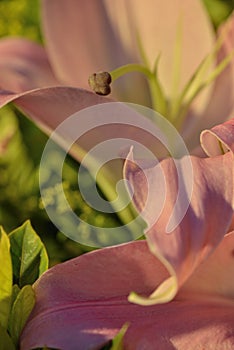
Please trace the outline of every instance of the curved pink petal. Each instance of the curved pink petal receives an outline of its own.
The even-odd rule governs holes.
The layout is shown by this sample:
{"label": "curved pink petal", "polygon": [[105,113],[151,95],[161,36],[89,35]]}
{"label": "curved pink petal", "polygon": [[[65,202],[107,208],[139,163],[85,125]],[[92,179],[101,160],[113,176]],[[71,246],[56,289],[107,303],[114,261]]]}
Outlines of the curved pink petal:
{"label": "curved pink petal", "polygon": [[[16,93],[10,91],[0,90],[0,107],[1,107],[10,102],[14,102],[17,106],[23,110],[26,115],[29,115],[32,120],[48,132],[50,132],[57,128],[57,126],[73,114],[87,107],[102,103],[108,102],[107,99],[82,89],[69,87],[55,86],[54,87],[42,88],[16,94]],[[69,137],[69,132],[67,135],[62,135]]]}
{"label": "curved pink petal", "polygon": [[[100,70],[111,70],[124,64],[141,62],[138,38],[138,33],[151,68],[159,54],[161,53],[159,76],[169,95],[172,85],[172,75],[173,67],[172,60],[175,41],[175,34],[181,20],[183,30],[182,41],[181,77],[180,86],[184,85],[191,76],[195,69],[211,48],[213,41],[213,31],[207,15],[203,7],[199,2],[179,0],[173,2],[169,1],[150,0],[145,4],[135,0],[128,1],[124,0],[111,2],[102,0],[98,1],[93,0],[87,2],[73,0],[67,1],[43,0],[43,25],[47,48],[51,61],[58,77],[67,84],[77,85],[88,88],[87,81],[89,75]],[[113,84],[113,90],[121,100],[139,103],[146,103],[147,88],[139,75],[132,75],[122,78],[117,82]],[[199,43],[199,47],[194,52],[194,42]]]}
{"label": "curved pink petal", "polygon": [[37,303],[21,336],[21,349],[26,350],[47,345],[47,346],[66,350],[98,349],[116,334],[123,324],[130,322],[124,341],[124,349],[128,350],[157,349],[171,350],[175,348],[179,350],[188,349],[192,342],[195,348],[214,348],[219,349],[234,345],[234,329],[233,325],[234,315],[234,301],[218,298],[200,299],[190,298],[188,293],[185,298],[179,298],[168,304],[144,307],[127,302],[127,296],[132,289],[142,293],[148,293],[168,275],[164,267],[149,251],[145,241],[139,241],[93,252],[52,268],[39,279],[35,285]]}
{"label": "curved pink petal", "polygon": [[[140,59],[140,54],[137,35],[139,35],[140,40],[151,69],[160,53],[159,74],[159,78],[166,90],[168,96],[171,96],[172,85],[173,69],[177,69],[180,74],[179,88],[181,88],[191,77],[200,62],[209,52],[213,43],[214,35],[209,18],[201,1],[185,0],[177,0],[173,1],[169,0],[164,1],[156,0],[149,0],[145,3],[141,1],[133,0],[121,0],[111,1],[105,0],[105,4],[114,29],[118,34],[126,48],[130,48],[134,53],[136,58]],[[176,37],[176,33],[180,26],[182,30],[181,67],[173,67],[174,61],[174,53]],[[197,46],[195,51],[194,46],[195,41]]]}
{"label": "curved pink petal", "polygon": [[[61,82],[74,86],[78,86],[89,89],[88,78],[92,73],[102,71],[110,71],[118,67],[128,63],[135,63],[135,60],[128,48],[124,48],[122,43],[107,14],[103,0],[98,1],[92,0],[88,1],[76,0],[72,0],[68,1],[64,0],[59,1],[53,0],[42,0],[42,17],[46,48],[54,69]],[[112,85],[113,92],[121,100],[142,103],[149,103],[149,98],[147,98],[147,87],[144,80],[141,75],[132,73],[130,77],[124,77]],[[142,85],[142,90],[137,88]]]}
{"label": "curved pink petal", "polygon": [[222,124],[218,125],[214,127],[210,130],[204,130],[201,134],[201,144],[207,155],[212,156],[214,156],[225,153],[229,150],[233,152],[234,154],[234,118]]}
{"label": "curved pink petal", "polygon": [[[35,288],[37,303],[22,336],[22,349],[26,349],[44,344],[66,349],[72,349],[76,343],[82,350],[93,344],[94,348],[104,343],[115,335],[127,317],[123,311],[128,304],[127,299],[129,292],[133,289],[143,293],[148,293],[169,274],[166,270],[149,251],[144,240],[111,248],[107,248],[87,254],[51,269],[36,283]],[[116,320],[113,316],[120,308],[122,312]],[[40,323],[40,332],[33,336]],[[108,315],[110,316],[108,324],[106,324],[105,317],[108,321]],[[56,323],[52,322],[55,317],[57,319]],[[74,336],[78,340],[75,343]],[[59,327],[63,325],[63,330]]]}
{"label": "curved pink petal", "polygon": [[117,40],[108,18],[102,1],[97,1],[93,0],[89,1],[72,0],[68,1],[64,0],[59,1],[53,0],[42,0],[43,25],[47,48],[50,58],[57,75],[63,82],[77,86],[77,85],[88,88],[88,78],[90,74],[99,71],[112,70],[117,65],[122,65],[125,61],[126,55],[121,46],[121,43]]}
{"label": "curved pink petal", "polygon": [[[151,304],[173,299],[179,287],[185,282],[201,262],[215,249],[229,229],[233,215],[233,154],[230,152],[222,156],[204,159],[193,157],[185,157],[181,160],[165,159],[154,167],[145,167],[144,172],[129,158],[125,165],[125,176],[131,185],[134,192],[133,201],[138,211],[147,223],[146,236],[151,250],[167,267],[171,275],[148,299],[133,294],[131,300],[144,304]],[[192,162],[193,176],[188,170],[188,163]],[[192,188],[191,198],[188,197]],[[182,180],[182,184],[179,180],[178,174]]]}
{"label": "curved pink petal", "polygon": [[47,57],[47,55],[43,47],[37,44],[24,39],[14,38],[0,39],[0,69],[1,73],[0,80],[0,88],[7,90],[11,90],[15,92],[22,92],[28,90],[34,89],[34,88],[50,86],[59,84],[53,72]]}

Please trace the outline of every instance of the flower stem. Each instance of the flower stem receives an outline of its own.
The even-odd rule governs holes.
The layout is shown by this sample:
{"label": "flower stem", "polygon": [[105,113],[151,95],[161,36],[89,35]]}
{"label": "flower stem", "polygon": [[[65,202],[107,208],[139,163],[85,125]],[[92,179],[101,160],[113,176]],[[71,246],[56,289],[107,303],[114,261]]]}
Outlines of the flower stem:
{"label": "flower stem", "polygon": [[151,78],[151,73],[148,69],[148,68],[140,64],[129,64],[122,66],[110,72],[111,78],[112,76],[112,82],[116,80],[122,76],[128,73],[133,72],[139,72],[143,74],[148,78]]}
{"label": "flower stem", "polygon": [[137,72],[141,73],[147,78],[149,86],[151,98],[152,108],[159,112],[160,113],[165,115],[166,111],[166,101],[161,87],[157,78],[157,76],[155,72],[151,72],[147,67],[141,64],[128,64],[120,67],[116,69],[111,72],[110,73],[112,80],[112,82],[124,75],[131,72]]}

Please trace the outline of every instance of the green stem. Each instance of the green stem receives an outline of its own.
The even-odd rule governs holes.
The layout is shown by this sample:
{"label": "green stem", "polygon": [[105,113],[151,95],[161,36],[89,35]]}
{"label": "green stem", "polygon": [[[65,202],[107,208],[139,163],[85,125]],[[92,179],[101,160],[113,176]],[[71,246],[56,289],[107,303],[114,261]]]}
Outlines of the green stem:
{"label": "green stem", "polygon": [[165,97],[162,91],[162,89],[159,83],[154,74],[151,74],[151,76],[149,80],[148,80],[151,98],[152,104],[152,108],[164,116],[166,116],[167,107]]}
{"label": "green stem", "polygon": [[143,74],[149,79],[151,78],[151,73],[148,69],[148,68],[140,64],[127,64],[116,69],[109,73],[111,74],[112,80],[113,81],[117,80],[117,79],[126,74],[132,72],[139,72]]}
{"label": "green stem", "polygon": [[166,111],[166,103],[164,95],[161,87],[157,79],[156,72],[151,72],[146,66],[139,64],[127,64],[116,69],[111,72],[110,73],[112,80],[112,82],[124,75],[131,72],[137,72],[141,73],[147,77],[150,91],[152,104],[152,108],[164,115],[165,115]]}

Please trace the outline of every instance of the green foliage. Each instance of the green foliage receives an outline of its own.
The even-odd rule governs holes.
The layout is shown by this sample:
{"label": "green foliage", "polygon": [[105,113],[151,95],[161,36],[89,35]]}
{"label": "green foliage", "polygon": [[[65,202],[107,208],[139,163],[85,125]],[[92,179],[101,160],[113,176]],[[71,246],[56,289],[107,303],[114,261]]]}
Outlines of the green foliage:
{"label": "green foliage", "polygon": [[230,15],[234,8],[234,0],[203,0],[203,2],[207,9],[214,27],[216,28]]}
{"label": "green foliage", "polygon": [[0,324],[3,328],[7,327],[10,310],[11,305],[12,285],[12,265],[10,253],[10,245],[9,240],[7,235],[1,227],[0,229],[0,264],[1,268],[0,273]]}
{"label": "green foliage", "polygon": [[14,283],[18,284],[21,288],[27,284],[33,284],[36,280],[43,272],[47,270],[48,266],[48,257],[44,246],[39,237],[35,232],[32,227],[29,221],[28,221],[20,227],[14,230],[9,236],[11,247],[11,254],[13,263],[13,267]]}
{"label": "green foliage", "polygon": [[32,216],[32,214],[38,209],[38,203],[37,168],[32,157],[30,155],[26,144],[23,139],[24,137],[19,124],[17,116],[11,108],[8,106],[0,109],[0,190],[1,194],[0,201],[0,223],[8,230],[10,230],[18,225],[27,218]]}
{"label": "green foliage", "polygon": [[41,37],[39,27],[39,0],[0,0],[0,14],[1,12],[0,21],[0,36],[22,36],[36,41],[40,41]]}
{"label": "green foliage", "polygon": [[8,329],[9,329],[9,333],[15,345],[17,345],[21,332],[34,306],[35,302],[35,297],[34,292],[31,285],[25,285],[19,292],[13,304],[10,315]]}
{"label": "green foliage", "polygon": [[6,329],[4,328],[0,325],[0,350],[16,350],[13,342]]}
{"label": "green foliage", "polygon": [[0,266],[2,267],[0,271],[0,350],[15,350],[18,348],[19,338],[25,324],[35,304],[35,297],[32,285],[37,279],[48,267],[48,257],[44,246],[39,237],[33,229],[29,221],[27,221],[20,227],[16,229],[7,235],[4,230],[0,227]]}

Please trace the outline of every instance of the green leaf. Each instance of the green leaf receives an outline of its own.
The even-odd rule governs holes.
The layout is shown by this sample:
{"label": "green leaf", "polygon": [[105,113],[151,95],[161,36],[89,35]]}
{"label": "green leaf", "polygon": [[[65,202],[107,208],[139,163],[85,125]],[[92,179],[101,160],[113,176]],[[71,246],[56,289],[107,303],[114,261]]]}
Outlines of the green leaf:
{"label": "green leaf", "polygon": [[16,350],[16,349],[10,337],[5,329],[0,325],[0,350]]}
{"label": "green leaf", "polygon": [[34,306],[35,302],[35,295],[31,285],[26,285],[21,289],[16,298],[11,311],[9,321],[9,332],[12,338],[15,345],[18,345],[18,341],[21,333],[26,322]]}
{"label": "green leaf", "polygon": [[14,284],[16,285],[13,285],[12,290],[11,303],[11,307],[12,307],[20,291],[20,287],[19,289],[18,285]]}
{"label": "green leaf", "polygon": [[233,0],[203,0],[203,2],[207,9],[213,23],[216,29],[224,20],[226,20],[233,10],[233,4],[234,6]]}
{"label": "green leaf", "polygon": [[0,284],[0,325],[6,329],[7,327],[11,304],[12,286],[12,266],[10,252],[10,243],[7,235],[1,227],[0,228]]}
{"label": "green leaf", "polygon": [[13,266],[14,283],[16,283],[21,287],[28,284],[33,284],[43,272],[47,270],[48,266],[48,257],[44,246],[40,238],[33,229],[29,221],[26,221],[22,226],[16,229],[9,234],[9,237],[11,245],[11,254]]}
{"label": "green leaf", "polygon": [[125,323],[119,332],[115,337],[112,342],[112,346],[111,346],[110,350],[123,350],[123,339],[126,332],[129,326],[129,325],[127,322],[126,325]]}

